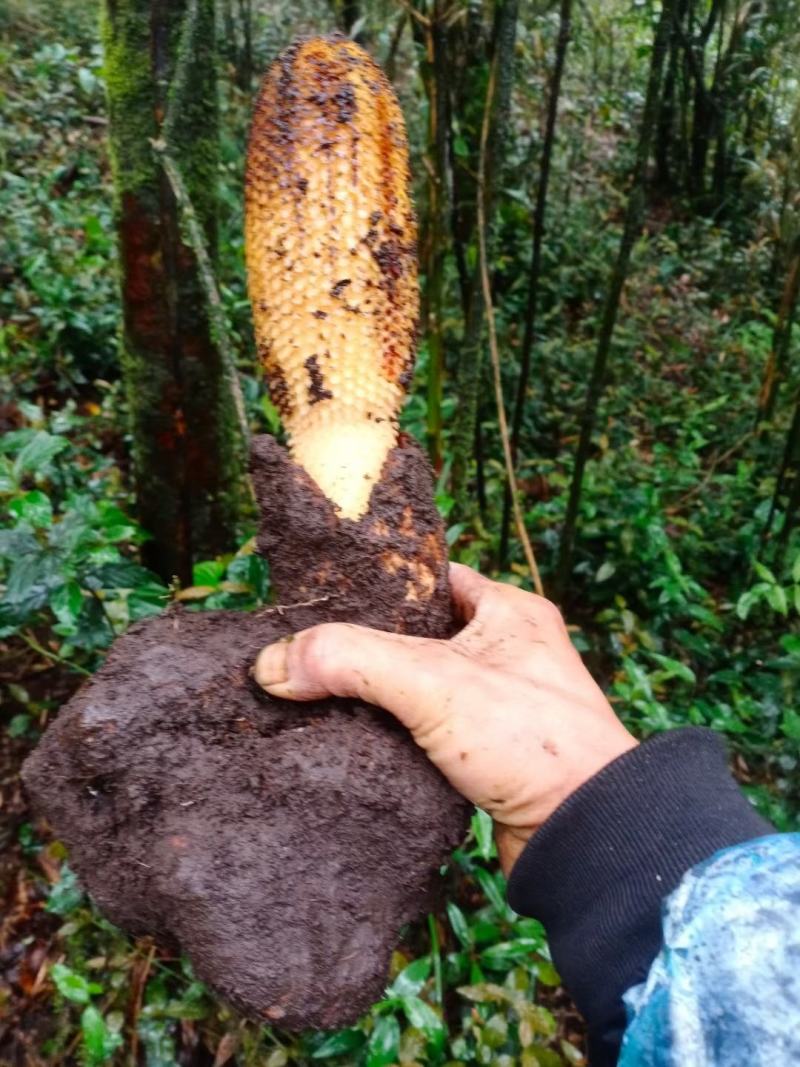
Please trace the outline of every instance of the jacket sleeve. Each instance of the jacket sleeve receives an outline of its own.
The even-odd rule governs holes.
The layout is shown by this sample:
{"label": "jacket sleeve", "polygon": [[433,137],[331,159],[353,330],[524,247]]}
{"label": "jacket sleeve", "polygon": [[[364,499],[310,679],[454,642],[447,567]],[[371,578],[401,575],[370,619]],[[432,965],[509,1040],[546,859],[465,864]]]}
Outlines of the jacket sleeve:
{"label": "jacket sleeve", "polygon": [[[555,964],[588,1025],[591,1067],[609,1067],[617,1063],[626,1022],[623,994],[644,982],[664,942],[661,924],[662,901],[676,888],[688,870],[722,850],[775,832],[754,810],[730,776],[721,740],[710,731],[690,728],[660,734],[612,762],[566,800],[532,838],[515,865],[509,881],[509,902],[515,910],[544,922]],[[645,1067],[650,1061],[641,1058],[627,1061]]]}
{"label": "jacket sleeve", "polygon": [[623,1040],[619,1067],[768,1067],[800,1063],[800,1030],[797,1013],[800,1001],[800,833],[766,837],[722,851],[687,874],[665,904],[663,924],[664,944],[644,983],[624,996],[631,1018]]}

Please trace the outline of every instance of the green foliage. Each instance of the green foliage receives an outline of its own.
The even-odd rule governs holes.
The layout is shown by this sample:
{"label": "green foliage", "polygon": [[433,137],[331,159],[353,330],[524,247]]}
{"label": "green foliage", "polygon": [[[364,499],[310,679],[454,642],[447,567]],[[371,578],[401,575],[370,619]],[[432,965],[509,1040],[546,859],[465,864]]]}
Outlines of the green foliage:
{"label": "green foliage", "polygon": [[[0,638],[16,635],[55,660],[71,662],[81,670],[97,664],[97,657],[129,623],[159,612],[167,603],[168,591],[155,576],[136,562],[135,551],[146,535],[117,503],[122,497],[118,470],[87,435],[87,420],[68,407],[48,419],[38,407],[28,404],[20,407],[29,424],[7,434],[0,441],[0,571],[5,590],[0,594]],[[37,636],[45,627],[48,633],[45,648]]]}
{"label": "green foliage", "polygon": [[[115,334],[117,326],[112,260],[111,205],[104,189],[104,164],[101,147],[105,121],[99,44],[88,36],[66,45],[57,40],[34,40],[16,27],[0,39],[0,98],[4,116],[0,128],[0,260],[0,362],[2,386],[0,401],[21,392],[29,395],[44,385],[58,395],[84,389],[94,379],[115,376]],[[84,20],[76,13],[75,22],[85,30]]]}

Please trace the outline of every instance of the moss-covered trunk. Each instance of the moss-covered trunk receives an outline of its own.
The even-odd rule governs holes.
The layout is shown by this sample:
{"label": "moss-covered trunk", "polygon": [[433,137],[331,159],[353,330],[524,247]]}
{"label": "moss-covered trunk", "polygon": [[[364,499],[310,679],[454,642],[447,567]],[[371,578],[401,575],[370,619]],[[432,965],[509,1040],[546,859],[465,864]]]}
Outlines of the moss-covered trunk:
{"label": "moss-covered trunk", "polygon": [[[123,314],[122,367],[130,413],[136,493],[140,520],[153,539],[145,546],[146,562],[165,578],[190,579],[192,561],[233,547],[241,462],[233,400],[225,378],[222,354],[214,338],[195,254],[182,235],[178,209],[169,181],[152,146],[161,137],[169,103],[178,112],[170,125],[170,153],[180,169],[213,259],[216,243],[218,141],[213,0],[105,0],[103,24],[110,120],[110,145],[115,184]],[[179,99],[169,92],[182,41],[181,33],[187,8],[193,21],[192,55],[183,66]]]}

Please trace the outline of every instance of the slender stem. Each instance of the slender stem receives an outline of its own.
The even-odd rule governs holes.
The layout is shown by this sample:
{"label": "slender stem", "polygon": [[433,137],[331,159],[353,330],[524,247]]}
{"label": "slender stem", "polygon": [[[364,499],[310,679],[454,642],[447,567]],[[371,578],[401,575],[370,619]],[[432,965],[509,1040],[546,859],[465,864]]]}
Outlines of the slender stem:
{"label": "slender stem", "polygon": [[[561,0],[555,58],[550,84],[546,124],[536,198],[533,216],[531,262],[529,271],[526,313],[519,373],[511,425],[511,445],[512,459],[516,467],[535,336],[547,198],[562,76],[570,37],[572,0]],[[501,525],[500,550],[501,563],[505,562],[508,552],[508,534],[511,505],[510,485],[506,484]]]}
{"label": "slender stem", "polygon": [[[452,436],[451,490],[455,500],[454,513],[461,519],[468,511],[467,475],[475,437],[475,427],[479,412],[484,314],[483,290],[480,281],[480,268],[477,261],[470,275],[469,298],[458,370],[458,402]],[[475,190],[475,202],[483,201],[484,216],[490,216],[507,132],[511,93],[514,79],[514,53],[519,0],[498,0],[495,9],[489,88],[485,98],[482,122],[487,127],[487,144],[484,164],[483,191]]]}
{"label": "slender stem", "polygon": [[435,915],[431,912],[428,916],[428,925],[430,941],[430,949],[434,978],[434,996],[435,1002],[441,1005],[443,1002],[443,980],[441,954],[439,938]]}
{"label": "slender stem", "polygon": [[51,660],[67,667],[87,677],[92,677],[92,672],[43,647],[30,633],[21,630],[20,635],[24,642],[33,650]]}
{"label": "slender stem", "polygon": [[490,102],[493,96],[497,65],[497,53],[492,64],[487,92],[487,103],[484,113],[481,134],[478,178],[477,227],[480,273],[487,326],[499,427],[509,487],[511,492],[515,521],[535,590],[539,595],[544,596],[543,586],[534,553],[525,525],[520,504],[512,456],[502,388],[502,382],[494,312],[487,260],[485,204],[485,180],[489,119],[491,112]]}
{"label": "slender stem", "polygon": [[800,392],[796,398],[792,421],[788,431],[768,515],[760,537],[760,548],[762,549],[768,539],[784,488],[787,473],[794,461],[800,441]]}
{"label": "slender stem", "polygon": [[622,292],[627,276],[633,246],[642,226],[645,202],[644,183],[659,103],[663,62],[667,44],[673,25],[675,0],[664,0],[654,39],[650,69],[630,192],[624,220],[623,232],[604,305],[593,366],[580,423],[580,432],[561,539],[556,586],[556,600],[562,600],[572,572],[572,559],[578,520],[584,471],[588,460],[598,407],[605,385],[607,365]]}

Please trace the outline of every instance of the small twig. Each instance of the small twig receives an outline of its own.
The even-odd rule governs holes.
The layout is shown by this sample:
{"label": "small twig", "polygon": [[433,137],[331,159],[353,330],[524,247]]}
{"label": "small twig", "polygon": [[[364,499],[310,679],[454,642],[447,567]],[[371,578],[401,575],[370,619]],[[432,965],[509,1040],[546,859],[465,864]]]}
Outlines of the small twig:
{"label": "small twig", "polygon": [[287,611],[299,608],[311,607],[328,601],[335,598],[335,595],[326,595],[324,596],[315,598],[302,602],[285,605],[275,605],[255,613],[256,617],[260,617],[267,614],[275,612],[282,616]]}
{"label": "small twig", "polygon": [[87,677],[92,677],[92,672],[49,650],[40,645],[28,632],[21,631],[20,636],[31,649],[53,661],[68,667],[73,670]]}
{"label": "small twig", "polygon": [[130,1032],[129,1062],[132,1067],[136,1067],[138,1052],[139,1037],[137,1026],[145,988],[156,952],[155,944],[150,943],[145,957],[137,965],[132,983],[128,1014],[128,1024]]}
{"label": "small twig", "polygon": [[424,15],[409,2],[409,0],[398,0],[399,6],[403,8],[408,14],[413,19],[426,28],[431,27],[431,19]]}
{"label": "small twig", "polygon": [[514,464],[512,456],[502,388],[502,382],[494,313],[487,261],[485,205],[485,182],[487,146],[490,114],[496,76],[496,59],[492,61],[481,131],[478,177],[477,220],[480,271],[488,330],[488,335],[499,427],[516,526],[530,572],[534,588],[539,596],[544,596],[544,590],[533,548],[526,529],[520,505]]}
{"label": "small twig", "polygon": [[432,913],[428,915],[428,925],[430,940],[430,946],[432,965],[434,977],[434,993],[436,1004],[443,1005],[443,981],[441,955],[439,938],[435,915]]}

